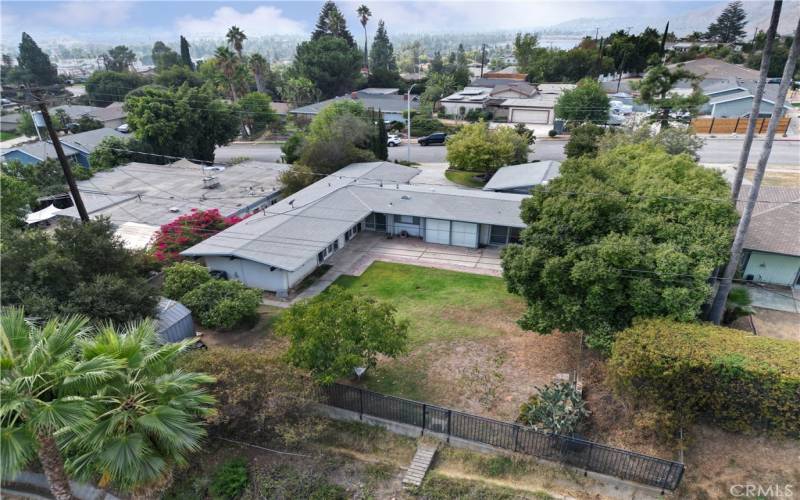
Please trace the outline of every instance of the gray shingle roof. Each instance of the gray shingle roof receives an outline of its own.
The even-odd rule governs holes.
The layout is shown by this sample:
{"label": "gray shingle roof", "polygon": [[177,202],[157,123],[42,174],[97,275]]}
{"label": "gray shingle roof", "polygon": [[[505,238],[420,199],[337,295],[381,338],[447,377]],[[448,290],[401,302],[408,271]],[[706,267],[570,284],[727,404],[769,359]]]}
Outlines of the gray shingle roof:
{"label": "gray shingle roof", "polygon": [[66,144],[76,149],[80,149],[86,152],[91,153],[97,146],[103,140],[108,137],[116,137],[121,139],[126,138],[126,135],[110,128],[103,127],[98,129],[88,131],[75,134],[71,134],[61,137],[62,144]]}
{"label": "gray shingle roof", "polygon": [[[800,256],[800,188],[770,187],[761,187],[744,245],[744,249],[788,255]],[[742,186],[739,200],[745,200],[749,195],[752,186]],[[741,212],[745,203],[741,201],[737,203],[737,207]]]}
{"label": "gray shingle roof", "polygon": [[292,271],[300,267],[352,226],[373,212],[436,218],[479,223],[524,227],[519,215],[519,205],[524,196],[501,193],[493,193],[442,186],[434,187],[404,184],[418,173],[417,169],[384,162],[354,164],[344,168],[270,207],[262,214],[256,215],[184,251],[184,256],[233,256]]}
{"label": "gray shingle roof", "polygon": [[500,168],[483,188],[486,191],[497,191],[527,188],[547,182],[560,174],[560,162],[554,161],[543,161],[510,166]]}
{"label": "gray shingle roof", "polygon": [[[18,150],[27,154],[41,161],[47,158],[57,159],[57,154],[51,142],[39,141],[20,145],[2,151],[2,155],[15,150]],[[66,156],[72,156],[79,153],[78,149],[73,148],[66,144],[62,144],[62,148]]]}

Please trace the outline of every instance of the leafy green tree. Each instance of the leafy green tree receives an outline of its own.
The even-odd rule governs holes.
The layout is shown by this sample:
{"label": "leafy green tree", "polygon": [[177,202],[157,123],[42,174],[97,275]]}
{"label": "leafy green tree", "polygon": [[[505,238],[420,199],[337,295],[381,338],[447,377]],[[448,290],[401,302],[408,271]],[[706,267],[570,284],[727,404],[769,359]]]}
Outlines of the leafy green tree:
{"label": "leafy green tree", "polygon": [[393,46],[389,39],[383,20],[379,20],[378,27],[372,45],[372,49],[370,55],[370,73],[368,81],[370,86],[389,88],[398,86],[400,83],[400,78],[394,53]]}
{"label": "leafy green tree", "polygon": [[241,29],[236,26],[232,26],[228,31],[226,35],[226,39],[228,43],[228,46],[234,50],[240,59],[242,58],[243,42],[248,38]]}
{"label": "leafy green tree", "polygon": [[384,117],[382,113],[378,113],[376,121],[377,123],[376,148],[374,149],[374,153],[377,158],[384,161],[388,159],[388,134]]}
{"label": "leafy green tree", "polygon": [[95,417],[87,432],[80,432],[73,425],[64,430],[63,437],[69,457],[66,467],[82,480],[101,476],[103,482],[138,497],[155,498],[171,481],[173,468],[187,465],[189,457],[200,450],[205,434],[205,419],[214,414],[214,401],[205,388],[215,380],[204,373],[186,371],[176,368],[177,359],[196,340],[192,339],[160,345],[153,321],[143,321],[122,327],[104,326],[93,336],[80,343],[82,361],[88,364],[117,363],[122,367],[112,372],[112,376],[102,380],[102,388],[83,392],[92,399]]}
{"label": "leafy green tree", "polygon": [[447,160],[451,168],[470,171],[487,172],[492,172],[503,166],[523,163],[527,162],[528,150],[528,141],[513,129],[506,127],[490,130],[487,123],[481,121],[463,126],[459,131],[448,138],[447,143]]}
{"label": "leafy green tree", "polygon": [[367,68],[369,67],[368,53],[367,42],[367,24],[372,14],[370,10],[367,6],[362,4],[362,5],[358,7],[357,12],[361,24],[364,30],[364,67]]}
{"label": "leafy green tree", "polygon": [[185,66],[190,70],[194,71],[195,67],[191,57],[190,50],[190,45],[184,36],[180,35],[180,60],[181,64]]}
{"label": "leafy green tree", "polygon": [[518,72],[527,73],[531,71],[535,55],[535,50],[538,46],[538,37],[536,34],[526,33],[525,34],[517,33],[515,37],[513,50],[515,59],[516,59]]}
{"label": "leafy green tree", "polygon": [[21,41],[19,45],[19,54],[17,58],[19,69],[19,77],[22,81],[39,85],[50,85],[56,83],[58,79],[57,69],[55,65],[51,63],[49,56],[43,52],[29,34],[23,32],[21,36]]}
{"label": "leafy green tree", "polygon": [[235,102],[237,99],[235,76],[241,59],[227,47],[217,47],[214,57],[217,66],[228,82],[230,90],[231,99]]}
{"label": "leafy green tree", "polygon": [[429,77],[424,91],[420,97],[421,103],[432,106],[441,99],[455,92],[458,88],[452,75],[443,73],[432,73]]}
{"label": "leafy green tree", "polygon": [[74,123],[77,124],[77,128],[73,129],[70,129],[71,132],[76,133],[100,129],[104,127],[104,123],[88,115],[84,115],[77,119]]}
{"label": "leafy green tree", "polygon": [[191,311],[200,324],[209,328],[216,328],[231,329],[255,317],[257,308],[261,304],[262,294],[260,290],[249,288],[238,281],[213,279],[200,285],[183,296],[182,301]]}
{"label": "leafy green tree", "polygon": [[249,137],[253,137],[258,135],[264,131],[269,125],[277,120],[277,116],[271,107],[271,100],[269,96],[260,92],[251,92],[240,99],[236,104],[236,112],[244,125]]}
{"label": "leafy green tree", "polygon": [[135,253],[125,248],[108,219],[99,218],[83,224],[77,221],[65,221],[55,231],[52,237],[46,233],[29,231],[6,234],[3,239],[3,265],[0,272],[4,285],[3,299],[5,304],[21,306],[32,316],[47,318],[60,314],[82,313],[97,321],[112,320],[124,322],[142,318],[151,315],[157,302],[157,291],[147,283]]}
{"label": "leafy green tree", "polygon": [[[632,87],[640,93],[638,102],[650,105],[653,109],[654,114],[660,121],[662,128],[669,127],[670,112],[686,112],[696,116],[699,109],[708,99],[700,87],[701,77],[679,66],[672,70],[662,64],[650,68],[642,80],[634,83]],[[692,93],[688,95],[680,94],[672,90],[679,81],[687,81],[691,83]]]}
{"label": "leafy green tree", "polygon": [[281,95],[285,101],[289,103],[294,107],[299,107],[316,101],[321,98],[321,93],[310,79],[300,76],[298,77],[291,77],[283,81],[280,90]]}
{"label": "leafy green tree", "polygon": [[299,160],[305,138],[304,133],[295,133],[287,139],[281,147],[281,150],[283,154],[283,159],[286,163],[293,164]]}
{"label": "leafy green tree", "polygon": [[176,52],[161,41],[156,41],[151,52],[152,59],[157,71],[161,71],[172,67],[180,63],[179,55]]}
{"label": "leafy green tree", "polygon": [[0,356],[3,368],[0,389],[3,403],[0,407],[0,441],[2,477],[7,478],[23,470],[37,456],[46,476],[53,496],[59,500],[73,500],[73,496],[65,468],[63,449],[57,440],[57,434],[67,432],[89,433],[94,427],[94,406],[88,395],[97,394],[121,367],[121,363],[109,356],[97,356],[88,360],[78,358],[78,342],[88,340],[87,320],[79,317],[56,318],[39,327],[26,320],[22,309],[5,309],[0,317]]}
{"label": "leafy green tree", "polygon": [[304,77],[313,82],[320,91],[323,98],[330,98],[343,95],[357,88],[357,84],[361,79],[361,55],[359,50],[340,37],[330,36],[324,36],[301,43],[297,48],[294,63],[294,67],[298,75]]}
{"label": "leafy green tree", "polygon": [[587,78],[580,81],[576,88],[564,91],[559,98],[555,106],[555,116],[569,121],[582,122],[586,121],[597,124],[603,124],[607,122],[610,105],[608,97],[600,83],[592,79]]}
{"label": "leafy green tree", "polygon": [[715,22],[711,23],[707,30],[706,36],[709,40],[713,40],[722,43],[733,44],[746,36],[745,27],[747,23],[746,14],[741,1],[737,0],[729,4],[718,17]]}
{"label": "leafy green tree", "polygon": [[600,153],[596,158],[584,157],[569,159],[562,164],[560,177],[549,182],[546,188],[534,188],[532,196],[523,201],[521,216],[527,227],[522,233],[521,243],[507,246],[502,257],[504,276],[510,291],[526,298],[528,309],[518,323],[525,329],[547,334],[554,330],[584,332],[588,346],[606,351],[611,347],[616,332],[629,326],[634,317],[667,317],[681,321],[694,321],[711,292],[707,277],[726,260],[731,237],[730,228],[737,220],[736,211],[727,199],[729,187],[719,173],[701,167],[687,155],[672,156],[653,143],[624,146]]}
{"label": "leafy green tree", "polygon": [[598,149],[598,141],[604,135],[605,131],[602,127],[589,123],[585,123],[571,130],[569,140],[565,146],[564,150],[567,158],[575,158],[583,156],[588,156],[592,157],[596,156]]}
{"label": "leafy green tree", "polygon": [[0,176],[0,191],[2,199],[2,204],[0,204],[0,233],[7,235],[10,229],[15,228],[19,229],[25,226],[24,219],[37,197],[37,191],[35,187],[20,179],[2,173]]}
{"label": "leafy green tree", "polygon": [[239,134],[239,121],[231,106],[216,97],[208,87],[190,88],[185,85],[177,89],[169,89],[146,87],[137,95],[130,95],[126,100],[127,120],[133,129],[136,138],[151,148],[154,153],[178,157],[194,158],[213,162],[215,148],[228,143]]}
{"label": "leafy green tree", "polygon": [[102,56],[106,70],[116,72],[128,72],[131,70],[136,59],[136,54],[127,47],[123,45],[120,45],[108,50],[108,52]]}
{"label": "leafy green tree", "polygon": [[154,76],[154,83],[162,86],[175,88],[179,87],[185,83],[191,87],[201,87],[205,82],[198,73],[193,71],[188,67],[182,64],[177,64],[160,71]]}
{"label": "leafy green tree", "polygon": [[129,92],[146,84],[147,82],[144,78],[135,73],[126,72],[96,71],[87,80],[85,87],[90,103],[96,106],[104,107],[116,101],[123,101]]}
{"label": "leafy green tree", "polygon": [[341,12],[333,1],[328,0],[323,5],[316,24],[315,29],[312,33],[311,40],[316,41],[326,37],[334,37],[343,40],[349,48],[356,49],[356,45],[354,40],[346,25],[346,21]]}
{"label": "leafy green tree", "polygon": [[705,142],[695,134],[690,127],[672,127],[660,130],[655,134],[649,125],[644,125],[637,128],[626,130],[621,130],[604,135],[600,138],[598,146],[601,151],[607,151],[619,146],[629,144],[638,144],[649,142],[662,148],[670,155],[687,154],[696,161],[700,159],[698,152]]}
{"label": "leafy green tree", "polygon": [[165,269],[165,277],[161,292],[167,297],[174,300],[180,301],[185,294],[198,287],[204,283],[212,279],[208,270],[205,266],[189,261],[184,261],[173,264]]}
{"label": "leafy green tree", "polygon": [[407,344],[408,321],[396,319],[394,306],[378,302],[371,298],[352,294],[338,286],[332,286],[322,294],[311,299],[297,303],[280,316],[275,328],[277,334],[289,338],[291,343],[286,356],[293,365],[308,370],[317,381],[326,384],[334,382],[338,379],[352,374],[354,367],[376,367],[378,354],[393,358],[405,352]]}
{"label": "leafy green tree", "polygon": [[282,195],[288,196],[306,187],[315,182],[318,178],[310,168],[304,165],[297,164],[293,164],[290,168],[282,172],[279,177],[282,188]]}
{"label": "leafy green tree", "polygon": [[38,196],[50,196],[63,193],[66,189],[66,180],[63,174],[63,170],[57,160],[49,158],[44,161],[34,165],[24,164],[16,160],[9,161],[3,165],[3,173],[8,176],[15,178],[34,188]]}
{"label": "leafy green tree", "polygon": [[441,51],[435,51],[430,63],[429,72],[430,75],[443,73],[444,69],[444,62],[442,58]]}

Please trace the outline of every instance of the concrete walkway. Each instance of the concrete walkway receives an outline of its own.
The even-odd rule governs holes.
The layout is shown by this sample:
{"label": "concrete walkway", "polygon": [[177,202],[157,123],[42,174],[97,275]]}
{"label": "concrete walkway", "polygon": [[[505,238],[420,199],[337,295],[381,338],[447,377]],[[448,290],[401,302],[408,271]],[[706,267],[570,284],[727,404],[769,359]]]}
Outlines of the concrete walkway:
{"label": "concrete walkway", "polygon": [[751,306],[767,309],[792,313],[800,313],[800,289],[795,289],[783,288],[778,290],[756,286],[747,286],[752,303]]}
{"label": "concrete walkway", "polygon": [[263,297],[262,304],[282,308],[288,308],[297,301],[313,297],[324,291],[341,275],[360,276],[374,261],[380,261],[416,265],[426,267],[493,276],[502,276],[502,270],[499,249],[490,247],[476,249],[429,243],[416,238],[398,238],[388,239],[384,233],[361,232],[345,246],[328,259],[327,263],[333,267],[307,288],[298,294],[287,299]]}

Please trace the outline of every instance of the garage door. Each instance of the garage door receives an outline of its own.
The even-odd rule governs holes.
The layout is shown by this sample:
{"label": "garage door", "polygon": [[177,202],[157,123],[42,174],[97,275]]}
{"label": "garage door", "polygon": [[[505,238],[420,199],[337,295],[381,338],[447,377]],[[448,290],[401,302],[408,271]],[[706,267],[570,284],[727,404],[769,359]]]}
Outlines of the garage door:
{"label": "garage door", "polygon": [[512,109],[511,114],[511,122],[516,123],[545,124],[549,122],[549,111],[545,110],[534,110]]}
{"label": "garage door", "polygon": [[450,221],[444,220],[434,219],[426,218],[425,237],[425,241],[433,243],[450,244]]}
{"label": "garage door", "polygon": [[452,222],[451,241],[451,245],[476,248],[478,243],[478,225],[474,223],[456,222]]}

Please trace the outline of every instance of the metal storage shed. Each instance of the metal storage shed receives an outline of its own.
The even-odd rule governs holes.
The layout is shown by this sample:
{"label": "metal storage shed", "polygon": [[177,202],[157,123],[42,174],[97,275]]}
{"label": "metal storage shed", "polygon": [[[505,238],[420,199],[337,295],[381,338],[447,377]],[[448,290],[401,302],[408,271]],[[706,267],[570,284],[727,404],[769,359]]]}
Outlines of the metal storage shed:
{"label": "metal storage shed", "polygon": [[159,302],[158,306],[157,321],[157,334],[161,342],[178,342],[185,339],[195,337],[195,330],[190,310],[185,306],[179,302],[162,297]]}

